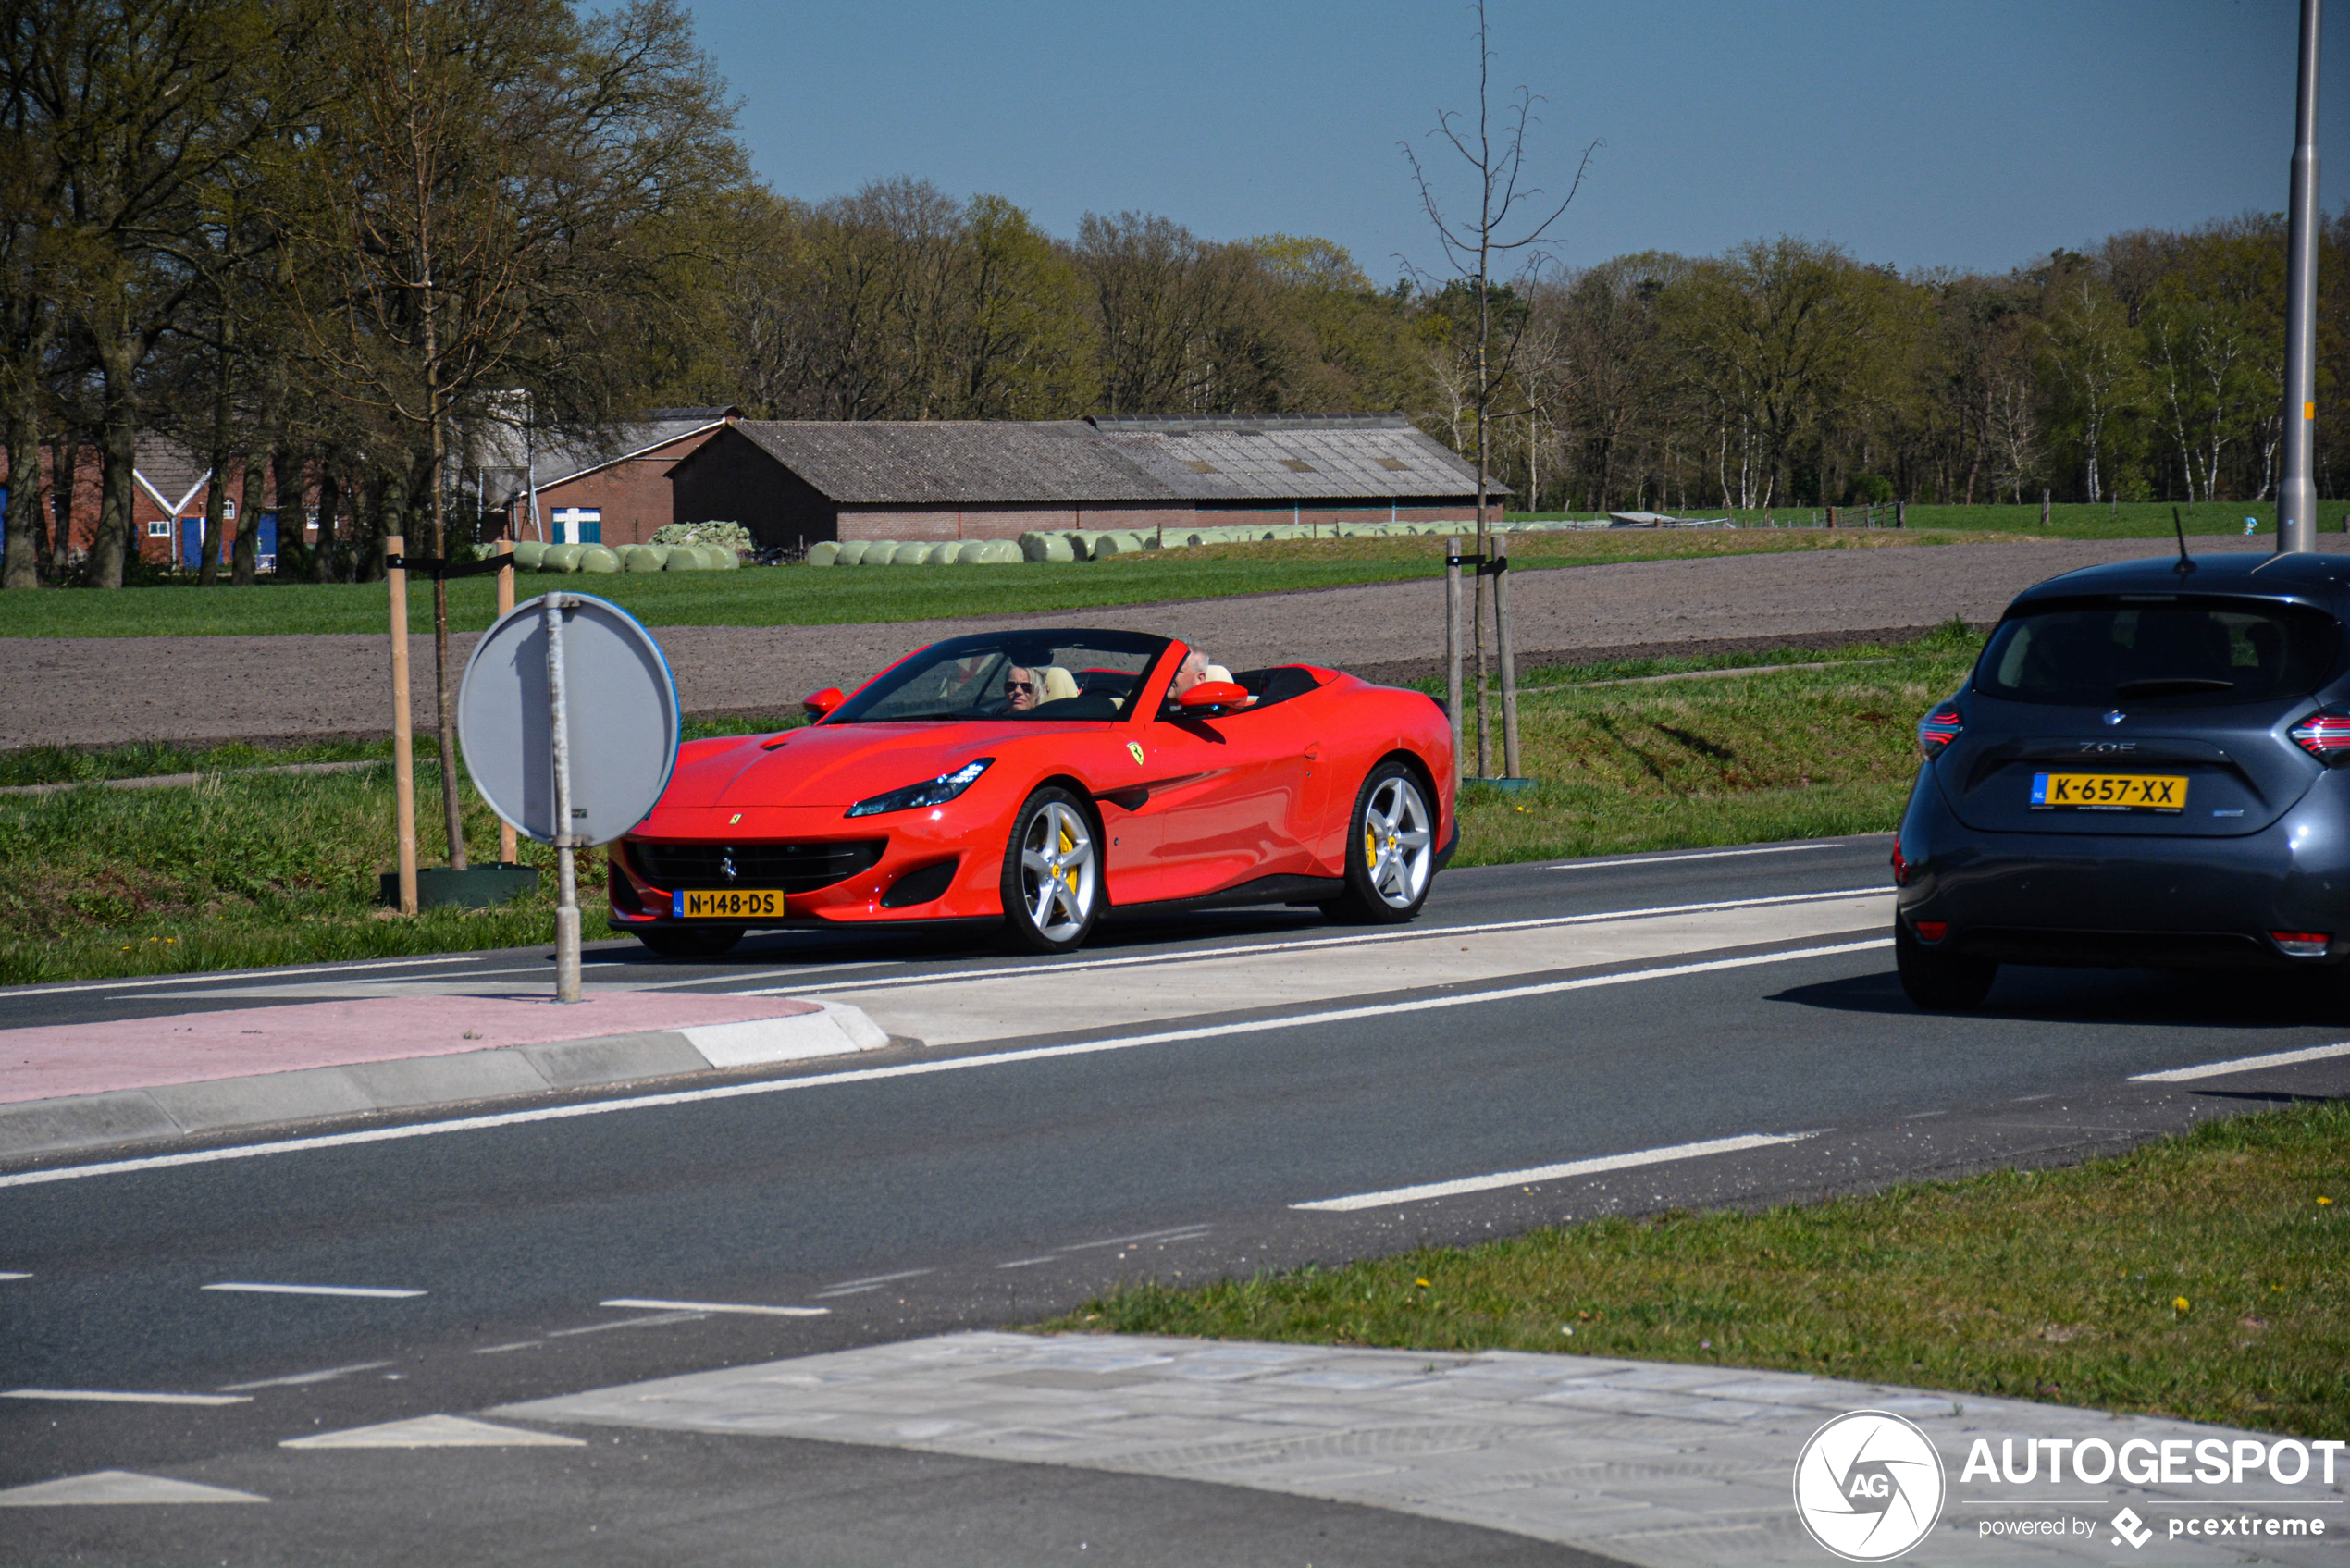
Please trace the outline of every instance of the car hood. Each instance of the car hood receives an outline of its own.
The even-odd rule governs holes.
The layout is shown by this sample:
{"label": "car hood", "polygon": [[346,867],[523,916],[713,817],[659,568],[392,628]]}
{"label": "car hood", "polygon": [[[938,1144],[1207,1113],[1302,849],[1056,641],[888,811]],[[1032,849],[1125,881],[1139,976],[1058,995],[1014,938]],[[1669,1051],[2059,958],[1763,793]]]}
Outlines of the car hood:
{"label": "car hood", "polygon": [[818,725],[776,735],[689,743],[683,748],[661,806],[667,808],[840,807],[951,772],[1018,737],[1016,730],[1003,723],[923,723]]}

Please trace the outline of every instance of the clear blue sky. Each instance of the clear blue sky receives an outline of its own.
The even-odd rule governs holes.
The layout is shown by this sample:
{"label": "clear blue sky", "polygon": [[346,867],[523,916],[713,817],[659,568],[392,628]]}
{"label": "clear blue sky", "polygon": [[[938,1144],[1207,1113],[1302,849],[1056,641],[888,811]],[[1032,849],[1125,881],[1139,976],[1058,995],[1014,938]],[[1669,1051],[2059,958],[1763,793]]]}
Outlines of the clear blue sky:
{"label": "clear blue sky", "polygon": [[[1584,189],[1559,228],[1570,265],[1651,247],[1701,254],[1781,231],[1840,243],[1863,261],[2001,270],[2124,228],[2183,226],[2285,204],[2298,7],[2294,0],[1684,1],[1491,0],[1496,97],[1525,84],[1542,96],[1531,162],[1540,182],[1562,192],[1585,143],[1602,142]],[[1155,211],[1219,240],[1282,230],[1333,239],[1382,283],[1397,276],[1399,253],[1423,267],[1439,262],[1397,144],[1425,142],[1439,107],[1473,107],[1476,61],[1469,10],[1456,0],[1188,0],[1184,3],[692,0],[699,33],[742,103],[739,125],[761,176],[780,192],[817,200],[893,174],[927,178],[953,194],[999,193],[1064,236],[1085,211]],[[2350,195],[2350,4],[2336,0],[2322,82],[2321,193],[2330,211]]]}

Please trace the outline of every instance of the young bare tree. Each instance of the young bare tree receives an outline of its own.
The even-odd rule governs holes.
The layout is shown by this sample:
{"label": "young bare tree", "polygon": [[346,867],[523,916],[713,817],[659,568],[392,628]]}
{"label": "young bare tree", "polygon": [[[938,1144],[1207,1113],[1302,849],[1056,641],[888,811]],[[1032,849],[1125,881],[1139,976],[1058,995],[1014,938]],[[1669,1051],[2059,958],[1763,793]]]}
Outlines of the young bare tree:
{"label": "young bare tree", "polygon": [[[1525,86],[1496,113],[1490,86],[1493,59],[1484,0],[1473,0],[1478,54],[1478,97],[1473,130],[1459,112],[1440,109],[1431,136],[1442,142],[1465,164],[1475,196],[1475,218],[1449,216],[1435,178],[1408,142],[1402,144],[1426,215],[1438,234],[1445,262],[1457,278],[1472,285],[1476,307],[1472,416],[1477,484],[1476,553],[1485,556],[1490,537],[1489,493],[1494,392],[1509,377],[1526,320],[1522,312],[1496,352],[1492,304],[1497,266],[1507,269],[1509,281],[1531,278],[1547,257],[1552,230],[1579,190],[1599,143],[1587,144],[1566,192],[1553,206],[1541,187],[1527,183],[1526,142],[1537,97]],[[1490,775],[1485,631],[1486,578],[1478,574],[1472,639],[1475,650],[1478,772]]]}

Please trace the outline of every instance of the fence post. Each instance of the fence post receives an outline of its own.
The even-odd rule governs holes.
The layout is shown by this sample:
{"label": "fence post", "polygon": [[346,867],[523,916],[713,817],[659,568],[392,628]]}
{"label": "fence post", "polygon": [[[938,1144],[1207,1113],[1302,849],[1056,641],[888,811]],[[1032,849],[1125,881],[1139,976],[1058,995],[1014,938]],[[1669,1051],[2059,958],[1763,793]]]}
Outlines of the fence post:
{"label": "fence post", "polygon": [[1464,736],[1463,700],[1460,554],[1462,541],[1457,536],[1447,539],[1445,629],[1447,708],[1452,733],[1455,768],[1458,772]]}
{"label": "fence post", "polygon": [[[410,916],[418,913],[417,862],[406,571],[402,566],[388,568],[393,714],[397,888],[400,913]],[[388,557],[404,557],[404,536],[393,534],[383,540]]]}
{"label": "fence post", "polygon": [[2049,525],[2051,511],[2051,491],[2044,488],[2041,510],[2040,525],[2044,529]]}
{"label": "fence post", "polygon": [[1496,535],[1493,542],[1496,625],[1502,691],[1504,752],[1503,774],[1514,779],[1521,776],[1517,695],[1509,601],[1507,535]]}
{"label": "fence post", "polygon": [[1829,505],[1825,510],[1825,527],[1832,530],[1837,528],[1837,508]]}
{"label": "fence post", "polygon": [[1902,529],[1906,527],[1906,500],[1899,500],[1895,503],[1895,519],[1893,526],[1897,529]]}
{"label": "fence post", "polygon": [[[496,601],[498,616],[501,618],[513,609],[515,600],[515,572],[512,562],[513,543],[512,538],[501,538],[496,543],[496,550],[503,562],[496,574]],[[501,865],[511,866],[518,862],[518,842],[516,831],[513,824],[500,819],[498,859]]]}

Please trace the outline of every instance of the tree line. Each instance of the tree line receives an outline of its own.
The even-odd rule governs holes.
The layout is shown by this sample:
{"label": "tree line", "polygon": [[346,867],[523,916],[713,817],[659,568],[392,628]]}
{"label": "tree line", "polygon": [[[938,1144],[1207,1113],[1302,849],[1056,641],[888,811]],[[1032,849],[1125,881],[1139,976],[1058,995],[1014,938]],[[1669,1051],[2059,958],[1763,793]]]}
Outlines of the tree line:
{"label": "tree line", "polygon": [[[1473,451],[1481,406],[1490,463],[1517,508],[1762,509],[1860,500],[2249,500],[2273,494],[2281,432],[2284,240],[2282,220],[2253,214],[2184,232],[2134,230],[2002,274],[1897,271],[1800,238],[1760,239],[1712,258],[1644,252],[1588,265],[1528,265],[1478,296],[1469,278],[1376,280],[1338,244],[1295,234],[1218,241],[1150,213],[1092,214],[1058,237],[1002,195],[954,196],[908,177],[821,202],[777,193],[751,177],[724,93],[676,0],[636,0],[594,16],[555,0],[47,0],[9,10],[0,77],[0,435],[9,467],[6,584],[118,584],[140,570],[130,527],[134,440],[167,434],[216,475],[204,501],[211,537],[234,537],[230,578],[252,580],[253,530],[228,525],[228,490],[319,518],[317,548],[281,529],[278,571],[328,580],[373,574],[388,533],[442,554],[478,526],[470,500],[522,428],[592,440],[648,406],[736,403],[757,418],[933,419],[1402,410],[1457,451]],[[2319,480],[2337,495],[2344,338],[2348,207],[2321,243]],[[78,556],[41,476],[93,475],[102,496],[95,534]]]}

